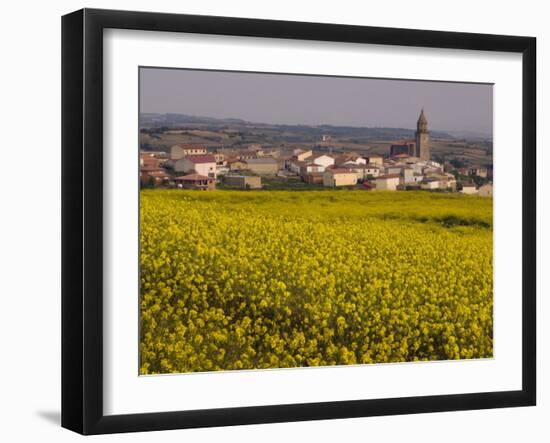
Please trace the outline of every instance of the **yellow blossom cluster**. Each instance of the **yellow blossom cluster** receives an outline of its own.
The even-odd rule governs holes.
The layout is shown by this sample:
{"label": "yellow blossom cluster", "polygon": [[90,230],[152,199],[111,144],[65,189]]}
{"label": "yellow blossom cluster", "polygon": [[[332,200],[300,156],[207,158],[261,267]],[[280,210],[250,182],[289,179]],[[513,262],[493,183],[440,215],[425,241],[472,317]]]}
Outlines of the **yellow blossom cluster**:
{"label": "yellow blossom cluster", "polygon": [[283,191],[226,191],[142,190],[140,200],[140,374],[356,364],[492,357],[493,347],[493,318],[492,199],[461,195],[420,192],[370,192],[355,190]]}

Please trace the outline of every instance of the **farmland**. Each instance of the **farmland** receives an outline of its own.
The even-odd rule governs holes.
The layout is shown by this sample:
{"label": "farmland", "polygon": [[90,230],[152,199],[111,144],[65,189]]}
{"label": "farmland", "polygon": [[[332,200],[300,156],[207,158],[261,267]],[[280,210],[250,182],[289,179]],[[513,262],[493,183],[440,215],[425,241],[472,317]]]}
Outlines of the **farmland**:
{"label": "farmland", "polygon": [[369,192],[357,190],[245,191],[220,190],[213,192],[158,190],[141,190],[140,225],[140,374],[401,362],[431,360],[485,358],[492,356],[493,318],[492,199],[448,193],[404,192]]}

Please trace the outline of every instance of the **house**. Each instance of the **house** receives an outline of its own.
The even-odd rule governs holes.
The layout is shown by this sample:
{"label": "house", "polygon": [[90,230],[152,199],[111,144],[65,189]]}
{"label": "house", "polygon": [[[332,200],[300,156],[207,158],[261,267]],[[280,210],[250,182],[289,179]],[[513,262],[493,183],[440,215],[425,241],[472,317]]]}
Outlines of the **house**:
{"label": "house", "polygon": [[367,164],[381,166],[383,166],[384,161],[384,157],[382,155],[376,154],[371,154],[367,156],[366,155],[367,163]]}
{"label": "house", "polygon": [[168,184],[170,177],[165,171],[164,169],[157,167],[151,167],[145,166],[140,169],[140,181],[142,185],[153,185],[155,186]]}
{"label": "house", "polygon": [[401,170],[401,175],[403,178],[403,183],[406,184],[414,183],[416,182],[414,174],[414,169],[411,167],[403,167]]}
{"label": "house", "polygon": [[204,146],[185,144],[176,144],[171,147],[170,159],[174,160],[178,160],[186,156],[191,155],[207,155],[207,150]]}
{"label": "house", "polygon": [[324,154],[318,154],[320,155],[315,155],[307,159],[310,161],[318,165],[320,165],[326,168],[335,164],[335,160],[332,156]]}
{"label": "house", "polygon": [[325,167],[321,165],[319,165],[315,163],[307,163],[300,167],[300,174],[301,176],[312,173],[323,172],[325,171]]}
{"label": "house", "polygon": [[401,174],[404,167],[403,165],[387,165],[385,168],[386,175],[387,174],[391,175],[396,174]]}
{"label": "house", "polygon": [[217,152],[213,154],[216,162],[218,164],[223,164],[225,160],[225,154],[223,153]]}
{"label": "house", "polygon": [[348,169],[340,168],[334,169],[327,169],[323,174],[323,185],[326,187],[351,186],[357,185],[357,173],[352,170]]}
{"label": "house", "polygon": [[350,163],[346,163],[342,166],[345,168],[348,168],[354,171],[357,175],[359,181],[362,181],[379,176],[380,172],[379,167],[372,165],[358,164]]}
{"label": "house", "polygon": [[385,175],[379,176],[375,179],[376,189],[379,190],[386,190],[395,191],[400,183],[400,174],[387,174]]}
{"label": "house", "polygon": [[150,154],[140,154],[140,167],[159,168],[160,166],[160,161],[154,156]]}
{"label": "house", "polygon": [[294,156],[295,156],[297,161],[304,161],[308,158],[312,156],[313,154],[312,150],[308,150],[296,149],[293,152]]}
{"label": "house", "polygon": [[481,185],[478,191],[478,195],[481,197],[493,197],[493,184],[489,183],[490,184]]}
{"label": "house", "polygon": [[474,183],[463,183],[461,192],[465,194],[477,194],[478,191]]}
{"label": "house", "polygon": [[262,187],[261,178],[260,176],[252,176],[232,175],[228,175],[224,177],[224,183],[229,186],[233,186],[238,187],[244,189],[259,189]]}
{"label": "house", "polygon": [[308,184],[322,185],[323,183],[323,179],[324,173],[322,172],[312,172],[314,173],[309,173],[302,176],[303,181]]}
{"label": "house", "polygon": [[188,155],[174,162],[174,170],[177,172],[185,172],[185,173],[194,171],[198,174],[201,174],[210,177],[216,178],[217,171],[216,170],[216,163],[214,155]]}
{"label": "house", "polygon": [[247,160],[247,169],[257,174],[262,175],[275,175],[279,168],[278,161],[271,157],[261,157]]}
{"label": "house", "polygon": [[299,175],[301,171],[301,169],[307,165],[307,163],[302,161],[299,161],[295,159],[294,159],[290,161],[288,169],[292,172]]}
{"label": "house", "polygon": [[420,181],[420,185],[421,189],[428,190],[433,190],[440,189],[441,187],[441,182],[436,178],[428,178],[421,182]]}
{"label": "house", "polygon": [[471,176],[476,176],[480,177],[487,178],[488,173],[488,169],[485,167],[481,166],[477,165],[479,166],[473,166],[468,169],[468,175]]}
{"label": "house", "polygon": [[215,190],[215,179],[201,174],[194,173],[188,175],[177,177],[175,179],[176,187],[180,188],[202,190]]}
{"label": "house", "polygon": [[247,161],[251,159],[255,159],[258,157],[255,151],[251,151],[245,150],[247,151],[241,151],[237,153],[237,157],[238,159],[243,161]]}
{"label": "house", "polygon": [[245,161],[239,160],[233,160],[227,162],[227,167],[228,165],[230,171],[236,171],[240,170],[247,169],[247,164]]}

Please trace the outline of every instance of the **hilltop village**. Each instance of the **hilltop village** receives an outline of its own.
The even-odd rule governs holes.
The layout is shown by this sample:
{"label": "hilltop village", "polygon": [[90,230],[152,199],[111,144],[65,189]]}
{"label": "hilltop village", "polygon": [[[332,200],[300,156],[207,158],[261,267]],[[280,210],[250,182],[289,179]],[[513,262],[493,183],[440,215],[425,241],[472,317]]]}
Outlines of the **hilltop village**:
{"label": "hilltop village", "polygon": [[[493,193],[492,165],[472,165],[462,168],[447,162],[439,163],[432,160],[428,122],[422,109],[418,120],[414,139],[394,141],[386,155],[359,153],[345,150],[335,153],[316,150],[314,146],[310,149],[288,147],[264,149],[260,144],[250,144],[245,149],[223,148],[210,149],[205,146],[190,144],[178,144],[171,146],[169,152],[140,150],[140,181],[142,188],[153,187],[169,187],[182,189],[213,190],[217,188],[238,189],[309,189],[319,187],[338,188],[342,187],[375,190],[397,191],[418,190],[445,192],[456,192],[491,197]],[[330,135],[323,135],[323,142],[330,141]]]}

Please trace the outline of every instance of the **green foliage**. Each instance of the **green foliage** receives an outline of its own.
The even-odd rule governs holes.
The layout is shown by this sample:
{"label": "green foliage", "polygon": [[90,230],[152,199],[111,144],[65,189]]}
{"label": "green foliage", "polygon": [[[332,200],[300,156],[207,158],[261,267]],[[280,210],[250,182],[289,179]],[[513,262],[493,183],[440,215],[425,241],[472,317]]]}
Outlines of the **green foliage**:
{"label": "green foliage", "polygon": [[355,364],[492,357],[493,347],[492,199],[458,195],[415,192],[311,191],[219,191],[145,190],[141,192],[140,316],[141,320],[140,369],[141,374],[284,367]]}

